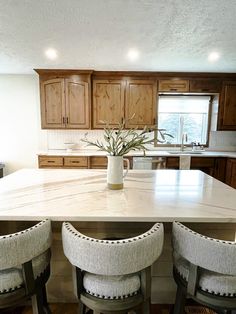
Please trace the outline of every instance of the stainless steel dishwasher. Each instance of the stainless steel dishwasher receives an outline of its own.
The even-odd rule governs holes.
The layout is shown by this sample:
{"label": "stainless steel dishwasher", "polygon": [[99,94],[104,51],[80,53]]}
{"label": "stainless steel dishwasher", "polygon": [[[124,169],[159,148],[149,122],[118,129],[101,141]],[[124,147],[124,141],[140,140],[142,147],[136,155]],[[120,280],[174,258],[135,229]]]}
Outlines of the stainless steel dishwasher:
{"label": "stainless steel dishwasher", "polygon": [[166,168],[166,158],[164,157],[133,157],[133,169],[144,169],[149,170],[162,169]]}

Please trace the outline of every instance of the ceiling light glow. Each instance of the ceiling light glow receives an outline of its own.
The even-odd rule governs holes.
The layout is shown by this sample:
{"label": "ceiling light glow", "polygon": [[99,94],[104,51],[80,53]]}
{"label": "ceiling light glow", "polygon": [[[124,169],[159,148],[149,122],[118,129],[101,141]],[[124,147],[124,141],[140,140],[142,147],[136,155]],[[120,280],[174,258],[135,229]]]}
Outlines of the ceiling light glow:
{"label": "ceiling light glow", "polygon": [[46,57],[51,60],[55,60],[58,56],[58,52],[54,49],[52,48],[50,48],[46,50],[45,53]]}
{"label": "ceiling light glow", "polygon": [[139,58],[139,54],[140,54],[138,50],[136,49],[130,49],[127,54],[127,58],[128,57],[130,61],[135,61]]}
{"label": "ceiling light glow", "polygon": [[220,54],[217,52],[211,52],[208,56],[208,60],[211,62],[215,62],[220,58]]}

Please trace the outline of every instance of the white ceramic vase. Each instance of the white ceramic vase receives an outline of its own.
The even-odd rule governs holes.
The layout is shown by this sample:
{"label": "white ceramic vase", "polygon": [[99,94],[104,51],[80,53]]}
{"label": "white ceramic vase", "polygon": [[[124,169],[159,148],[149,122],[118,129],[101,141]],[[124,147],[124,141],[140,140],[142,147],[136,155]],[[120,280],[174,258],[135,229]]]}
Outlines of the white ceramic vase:
{"label": "white ceramic vase", "polygon": [[[127,174],[130,167],[129,159],[125,158],[122,157],[124,156],[107,156],[108,160],[107,175],[107,180],[108,188],[114,190],[123,189],[124,183],[124,179]],[[127,164],[127,167],[124,173],[124,162],[128,163]]]}

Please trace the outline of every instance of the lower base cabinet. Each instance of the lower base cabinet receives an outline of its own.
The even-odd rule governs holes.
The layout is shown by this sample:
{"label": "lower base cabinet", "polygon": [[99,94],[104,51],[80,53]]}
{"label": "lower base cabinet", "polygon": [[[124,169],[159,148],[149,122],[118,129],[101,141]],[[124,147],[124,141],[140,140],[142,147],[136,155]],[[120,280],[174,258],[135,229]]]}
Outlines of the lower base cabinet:
{"label": "lower base cabinet", "polygon": [[[191,160],[191,169],[193,169],[200,170],[209,175],[212,176],[220,181],[225,183],[229,185],[234,188],[236,188],[236,159],[234,158],[216,157],[192,157]],[[167,157],[166,166],[167,169],[179,169],[179,157]]]}
{"label": "lower base cabinet", "polygon": [[40,155],[39,157],[38,155],[38,162],[39,168],[78,168],[87,169],[88,167],[88,157],[72,156],[44,156]]}
{"label": "lower base cabinet", "polygon": [[[235,188],[236,188],[236,158],[214,157],[191,157],[191,169],[200,170],[209,175]],[[107,156],[55,156],[39,155],[38,160],[39,168],[66,168],[89,169],[107,169]],[[179,169],[179,157],[166,157],[166,169]],[[130,162],[130,167],[132,170],[133,164],[133,157],[127,157]]]}

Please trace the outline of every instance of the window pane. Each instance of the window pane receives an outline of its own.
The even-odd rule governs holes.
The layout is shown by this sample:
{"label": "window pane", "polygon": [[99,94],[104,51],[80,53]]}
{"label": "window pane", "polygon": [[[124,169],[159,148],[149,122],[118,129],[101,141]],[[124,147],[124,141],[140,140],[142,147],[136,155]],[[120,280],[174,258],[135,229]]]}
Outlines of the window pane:
{"label": "window pane", "polygon": [[163,128],[175,138],[168,139],[168,143],[173,144],[180,144],[183,132],[186,132],[188,136],[188,140],[186,144],[191,144],[192,142],[196,142],[202,144],[206,144],[207,139],[208,121],[208,116],[210,96],[163,96],[165,95],[159,97],[158,112],[158,128]]}

